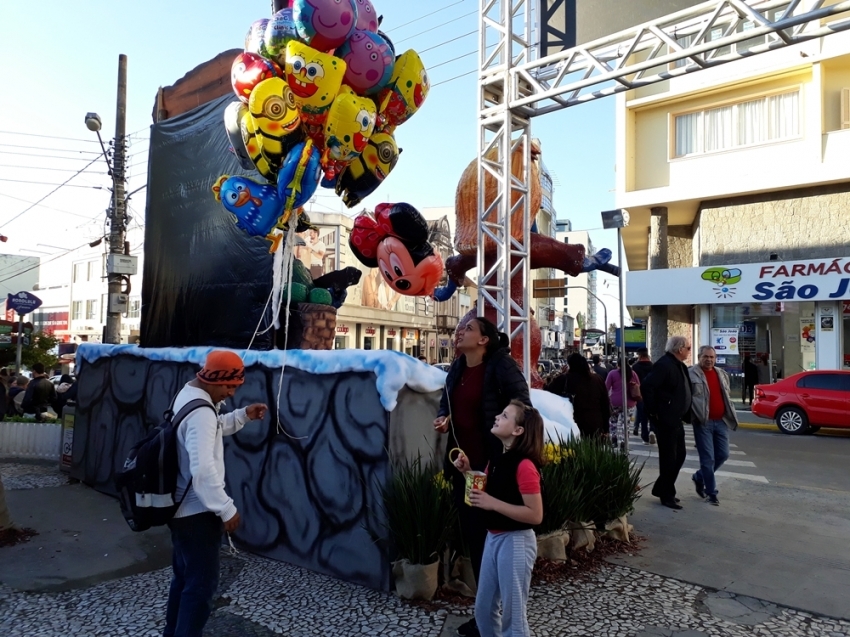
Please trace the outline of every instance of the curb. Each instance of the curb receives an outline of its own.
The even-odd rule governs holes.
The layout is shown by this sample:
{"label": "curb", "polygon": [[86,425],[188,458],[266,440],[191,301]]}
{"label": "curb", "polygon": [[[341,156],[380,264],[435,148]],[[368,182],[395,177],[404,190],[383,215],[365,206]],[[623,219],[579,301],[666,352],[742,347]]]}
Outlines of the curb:
{"label": "curb", "polygon": [[778,430],[775,424],[755,423],[739,422],[739,428],[757,430]]}

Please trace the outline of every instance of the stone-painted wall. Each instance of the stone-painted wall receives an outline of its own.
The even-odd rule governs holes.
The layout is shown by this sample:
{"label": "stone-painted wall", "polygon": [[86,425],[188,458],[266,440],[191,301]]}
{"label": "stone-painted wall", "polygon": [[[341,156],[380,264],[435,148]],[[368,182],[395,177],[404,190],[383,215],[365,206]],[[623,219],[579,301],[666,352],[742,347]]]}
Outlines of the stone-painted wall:
{"label": "stone-painted wall", "polygon": [[[432,425],[440,393],[421,394],[405,389],[400,392],[397,408],[390,414],[381,405],[372,372],[314,375],[287,367],[278,402],[280,371],[255,365],[246,368],[246,383],[227,404],[233,409],[257,402],[279,406],[281,421],[288,435],[277,432],[270,412],[263,422],[248,423],[240,433],[225,439],[226,485],[241,514],[242,523],[234,539],[253,552],[373,588],[388,590],[390,585],[389,547],[374,543],[365,527],[383,520],[379,503],[379,487],[391,475],[387,451],[404,456],[435,454],[440,459],[444,450]],[[190,363],[158,362],[133,356],[105,357],[81,367],[74,443],[72,476],[108,493],[114,493],[113,479],[133,445],[162,420],[162,415],[182,385],[193,378],[199,367]]]}
{"label": "stone-painted wall", "polygon": [[779,261],[827,258],[845,255],[850,241],[850,182],[826,186],[704,202],[701,206],[700,225],[700,266],[707,266],[770,261],[770,253],[777,253]]}

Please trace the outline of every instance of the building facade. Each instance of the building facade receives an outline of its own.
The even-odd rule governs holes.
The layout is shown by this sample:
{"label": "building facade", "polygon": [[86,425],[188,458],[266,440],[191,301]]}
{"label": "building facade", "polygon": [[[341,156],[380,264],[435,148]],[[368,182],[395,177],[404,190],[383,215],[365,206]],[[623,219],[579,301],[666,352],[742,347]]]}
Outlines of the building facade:
{"label": "building facade", "polygon": [[[660,355],[668,335],[689,335],[695,344],[714,344],[721,364],[736,377],[747,354],[764,363],[770,380],[808,369],[850,368],[850,284],[850,169],[850,34],[842,33],[718,66],[625,93],[617,97],[617,205],[630,211],[631,223],[623,232],[628,265],[627,302],[634,316],[649,316],[648,340],[654,358]],[[736,45],[745,48],[765,41],[763,36]]]}

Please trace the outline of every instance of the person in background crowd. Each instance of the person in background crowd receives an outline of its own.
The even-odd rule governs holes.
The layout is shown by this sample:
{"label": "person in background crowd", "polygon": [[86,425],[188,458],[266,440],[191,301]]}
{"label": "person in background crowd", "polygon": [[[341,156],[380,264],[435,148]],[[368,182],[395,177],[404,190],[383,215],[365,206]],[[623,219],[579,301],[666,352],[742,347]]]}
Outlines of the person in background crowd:
{"label": "person in background crowd", "polygon": [[7,413],[8,403],[8,395],[10,380],[9,372],[5,367],[0,370],[0,418]]}
{"label": "person in background crowd", "polygon": [[56,398],[56,390],[53,384],[47,377],[43,363],[38,362],[32,365],[32,380],[28,385],[21,406],[24,414],[35,414],[36,421],[41,421],[52,405]]}
{"label": "person in background crowd", "polygon": [[[512,400],[518,400],[525,404],[530,404],[529,387],[517,363],[510,355],[508,339],[503,340],[495,325],[484,317],[476,317],[458,327],[456,338],[456,349],[459,353],[448,371],[434,428],[437,432],[450,434],[446,445],[445,474],[450,479],[453,495],[459,514],[461,530],[468,549],[476,581],[480,582],[481,565],[487,531],[481,511],[464,503],[465,477],[455,467],[448,454],[455,447],[462,449],[473,471],[484,471],[489,462],[501,456],[503,451],[502,443],[491,432],[496,418]],[[461,637],[474,637],[480,634],[474,617],[457,629]]]}
{"label": "person in background crowd", "polygon": [[686,451],[683,421],[690,421],[692,390],[688,367],[683,363],[691,357],[691,345],[688,338],[674,335],[668,339],[665,354],[654,363],[652,371],[642,385],[643,395],[647,412],[656,432],[658,447],[659,476],[652,489],[652,495],[658,497],[664,506],[677,510],[682,508],[676,496],[675,483],[685,459]]}
{"label": "person in background crowd", "polygon": [[427,364],[427,357],[420,355],[419,357],[418,355],[418,360],[422,362]]}
{"label": "person in background crowd", "polygon": [[592,355],[592,371],[600,377],[604,382],[610,370],[601,363],[601,357],[598,355]]}
{"label": "person in background crowd", "polygon": [[731,400],[729,377],[724,370],[716,368],[716,352],[711,346],[702,346],[699,351],[698,364],[690,367],[689,372],[693,388],[692,413],[692,423],[695,441],[700,459],[700,469],[692,476],[697,494],[707,502],[719,507],[718,492],[715,479],[715,473],[729,457],[729,429],[735,431],[738,427],[738,418]]}
{"label": "person in background crowd", "polygon": [[17,416],[22,415],[21,406],[29,381],[30,380],[21,374],[14,379],[14,383],[9,389],[7,401],[7,409],[6,414],[10,416]]}
{"label": "person in background crowd", "polygon": [[[614,369],[610,371],[606,378],[605,383],[612,409],[609,421],[610,434],[614,445],[621,443],[629,430],[629,419],[633,409],[638,402],[633,395],[639,391],[640,381],[637,375],[626,362],[624,370]],[[626,383],[627,405],[623,406],[622,386],[624,378]]]}
{"label": "person in background crowd", "polygon": [[759,383],[759,367],[753,362],[750,354],[746,354],[744,358],[743,373],[743,384],[742,401],[745,405],[749,403],[752,406],[755,385]]}
{"label": "person in background crowd", "polygon": [[[642,400],[637,402],[634,429],[634,435],[638,435],[638,430],[644,443],[654,445],[656,442],[656,437],[654,432],[649,425],[649,421],[646,412],[644,401]],[[642,393],[642,386],[643,382],[652,370],[652,363],[647,348],[640,348],[638,351],[638,357],[636,362],[632,365],[632,369],[640,380]]]}
{"label": "person in background crowd", "polygon": [[573,353],[567,359],[568,370],[563,388],[559,394],[572,401],[574,420],[583,437],[602,436],[609,436],[610,403],[604,381],[596,374],[592,373],[587,360],[581,354]]}
{"label": "person in background crowd", "polygon": [[61,418],[63,409],[68,402],[76,402],[76,395],[77,391],[76,380],[68,374],[63,374],[60,379],[60,383],[56,389],[56,398],[53,403],[53,408],[57,415]]}

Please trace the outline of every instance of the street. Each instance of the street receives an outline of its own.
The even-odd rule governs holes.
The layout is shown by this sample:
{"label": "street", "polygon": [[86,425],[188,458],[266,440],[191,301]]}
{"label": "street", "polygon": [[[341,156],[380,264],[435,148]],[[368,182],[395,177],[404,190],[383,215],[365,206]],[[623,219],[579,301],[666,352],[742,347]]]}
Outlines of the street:
{"label": "street", "polygon": [[[850,553],[847,549],[847,539],[850,535],[850,474],[847,470],[847,459],[850,454],[850,432],[826,430],[811,436],[786,436],[770,425],[746,425],[731,434],[731,457],[718,474],[719,508],[703,503],[695,494],[691,476],[699,465],[692,432],[686,427],[687,458],[676,486],[684,510],[674,511],[661,506],[648,492],[638,503],[632,521],[640,534],[650,539],[643,551],[633,557],[620,556],[613,562],[717,589],[754,597],[806,611],[850,619],[846,593],[850,588]],[[645,461],[644,482],[649,484],[657,474],[657,449],[641,443],[640,438],[632,438],[632,456],[640,462]]]}

